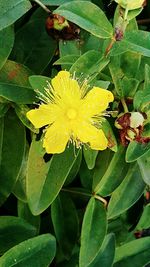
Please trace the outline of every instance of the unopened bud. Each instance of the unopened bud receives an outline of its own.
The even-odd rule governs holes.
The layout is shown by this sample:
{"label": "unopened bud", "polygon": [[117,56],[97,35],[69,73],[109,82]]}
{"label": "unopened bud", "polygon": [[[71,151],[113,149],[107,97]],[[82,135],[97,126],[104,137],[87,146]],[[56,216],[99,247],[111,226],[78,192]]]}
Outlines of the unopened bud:
{"label": "unopened bud", "polygon": [[115,0],[115,2],[119,4],[122,8],[130,10],[139,9],[137,8],[142,8],[145,2],[144,0]]}

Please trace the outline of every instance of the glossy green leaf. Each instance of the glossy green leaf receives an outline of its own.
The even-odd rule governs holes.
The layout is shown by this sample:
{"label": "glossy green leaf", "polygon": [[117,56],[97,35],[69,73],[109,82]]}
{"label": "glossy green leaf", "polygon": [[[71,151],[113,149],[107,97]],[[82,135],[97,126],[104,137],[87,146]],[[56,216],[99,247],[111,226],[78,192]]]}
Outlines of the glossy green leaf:
{"label": "glossy green leaf", "polygon": [[149,229],[150,227],[150,204],[147,204],[144,208],[143,212],[138,223],[136,227],[137,230],[140,231],[144,229]]}
{"label": "glossy green leaf", "polygon": [[112,56],[121,54],[127,51],[136,52],[146,57],[150,57],[150,48],[149,50],[150,44],[150,33],[145,31],[128,31],[130,32],[126,32],[124,37],[122,41],[118,42],[116,42],[111,50],[110,55]]}
{"label": "glossy green leaf", "polygon": [[93,171],[93,176],[92,178],[93,182],[93,186],[92,184],[93,192],[94,190],[100,182],[102,178],[107,170],[111,160],[114,155],[114,153],[109,149],[105,149],[107,150],[101,151],[99,152],[97,157],[95,167]]}
{"label": "glossy green leaf", "polygon": [[[68,2],[68,0],[41,0],[42,3],[46,5],[51,5],[58,6]],[[76,0],[69,0],[69,2],[78,1]],[[81,0],[84,1],[91,1],[89,0]]]}
{"label": "glossy green leaf", "polygon": [[150,84],[150,69],[149,65],[146,64],[144,69],[145,71],[144,77],[145,75],[144,84],[142,90],[140,90],[135,94],[133,102],[134,106],[134,108],[138,110],[138,109],[142,111],[142,112],[146,112],[148,107],[148,111],[149,110],[150,98],[150,94],[149,90]]}
{"label": "glossy green leaf", "polygon": [[0,81],[4,83],[12,84],[16,84],[21,86],[30,87],[29,80],[28,82],[28,77],[34,73],[31,70],[25,66],[14,61],[8,60],[7,60],[5,64],[1,70],[0,71]]}
{"label": "glossy green leaf", "polygon": [[0,126],[1,124],[0,131],[0,185],[1,183],[0,192],[0,204],[1,204],[5,201],[12,191],[13,187],[14,186],[19,174],[21,168],[24,155],[25,151],[26,140],[25,137],[25,130],[23,126],[18,119],[13,111],[14,110],[9,110],[5,117],[0,119],[1,121]]}
{"label": "glossy green leaf", "polygon": [[27,202],[26,189],[26,178],[27,164],[29,149],[28,145],[27,147],[26,145],[25,152],[24,156],[22,160],[22,164],[19,172],[18,178],[13,188],[12,194],[13,193],[16,197],[17,199],[23,201],[23,202]]}
{"label": "glossy green leaf", "polygon": [[126,162],[133,162],[145,155],[150,149],[150,143],[144,143],[146,144],[139,143],[135,141],[132,141],[128,146],[126,153]]}
{"label": "glossy green leaf", "polygon": [[63,253],[65,257],[69,259],[72,254],[72,252],[77,240],[78,230],[78,218],[76,208],[73,202],[69,196],[68,197],[66,193],[60,193],[53,203],[52,202],[51,210],[51,214],[54,230],[55,230],[56,238]]}
{"label": "glossy green leaf", "polygon": [[72,65],[76,62],[79,57],[80,56],[74,55],[67,55],[63,57],[61,57],[56,61],[55,61],[53,65],[64,65],[64,64],[68,65]]}
{"label": "glossy green leaf", "polygon": [[45,89],[43,89],[48,87],[48,82],[49,82],[52,80],[48,77],[47,77],[39,75],[33,75],[29,77],[29,82],[32,87],[36,92],[38,94],[39,91],[39,96],[40,98],[40,93],[45,93]]}
{"label": "glossy green leaf", "polygon": [[0,103],[0,118],[4,116],[8,110],[9,108],[9,104],[7,103]]}
{"label": "glossy green leaf", "polygon": [[72,2],[61,5],[60,7],[55,10],[55,13],[63,16],[67,19],[78,25],[82,28],[96,36],[102,38],[111,38],[113,34],[113,30],[112,26],[106,17],[103,11],[97,6],[92,3],[88,2],[80,1],[76,1],[78,2]]}
{"label": "glossy green leaf", "polygon": [[89,169],[87,166],[87,163],[85,161],[84,156],[80,167],[79,174],[81,183],[83,187],[87,189],[91,192],[92,188],[93,176],[93,169]]}
{"label": "glossy green leaf", "polygon": [[0,216],[0,237],[1,235],[0,244],[0,254],[2,254],[14,246],[25,240],[30,238],[36,235],[36,228],[30,224],[26,221],[20,218],[12,216]]}
{"label": "glossy green leaf", "polygon": [[82,267],[89,266],[89,265],[95,258],[98,254],[105,236],[107,227],[106,217],[106,213],[105,209],[103,205],[100,201],[98,201],[93,198],[91,198],[87,206],[84,217],[82,226],[81,235],[81,244],[79,262],[79,266]]}
{"label": "glossy green leaf", "polygon": [[33,90],[32,91],[30,87],[25,87],[15,84],[4,83],[0,82],[0,96],[1,96],[10,101],[17,102],[15,103],[22,104],[29,104],[35,102],[37,100],[36,95]]}
{"label": "glossy green leaf", "polygon": [[117,141],[112,129],[112,128],[109,122],[107,121],[109,120],[103,120],[102,122],[102,126],[101,126],[103,131],[104,131],[106,138],[107,136],[108,141],[108,145],[109,149],[110,149],[115,152],[117,152],[118,147],[117,146]]}
{"label": "glossy green leaf", "polygon": [[16,104],[13,106],[15,107],[15,111],[18,117],[23,124],[25,126],[33,132],[38,134],[39,133],[39,129],[35,128],[33,124],[29,121],[26,115],[27,113],[30,109],[27,105],[19,104],[18,105]]}
{"label": "glossy green leaf", "polygon": [[12,1],[6,0],[1,0],[0,7],[0,30],[1,30],[12,24],[18,19],[26,13],[32,7],[30,1],[26,0],[10,0]]}
{"label": "glossy green leaf", "polygon": [[133,263],[135,267],[139,267],[144,266],[148,263],[150,262],[150,255],[149,251],[150,245],[150,237],[147,237],[132,241],[121,246],[116,249],[115,260],[113,267],[132,267],[133,265]]}
{"label": "glossy green leaf", "polygon": [[18,216],[23,219],[25,220],[36,228],[36,234],[38,234],[40,227],[40,216],[38,215],[39,216],[34,216],[31,212],[28,206],[28,204],[21,201],[18,201],[18,207],[17,205],[18,212]]}
{"label": "glossy green leaf", "polygon": [[150,168],[150,156],[149,151],[147,155],[146,153],[146,155],[142,157],[137,160],[141,173],[143,179],[146,184],[150,186],[150,174],[149,176]]}
{"label": "glossy green leaf", "polygon": [[51,38],[46,32],[45,27],[45,22],[42,17],[42,19],[37,19],[29,21],[29,22],[22,27],[20,31],[18,31],[16,35],[14,47],[12,55],[15,60],[16,61],[20,63],[24,64],[37,74],[41,74],[48,65],[50,62],[55,53],[56,47],[56,41]]}
{"label": "glossy green leaf", "polygon": [[106,236],[104,240],[100,250],[97,256],[93,262],[88,266],[90,267],[97,267],[99,266],[110,267],[112,266],[115,254],[115,238],[114,234],[110,234]]}
{"label": "glossy green leaf", "polygon": [[100,72],[109,62],[110,61],[102,56],[101,56],[100,52],[98,52],[93,50],[87,52],[81,56],[79,58],[72,66],[70,69],[71,74],[75,73],[76,77],[79,77],[81,82],[82,81],[83,81],[89,77],[89,81],[93,80]]}
{"label": "glossy green leaf", "polygon": [[113,193],[111,197],[110,201],[108,205],[108,216],[109,218],[113,218],[119,215],[128,209],[139,199],[143,192],[145,187],[145,183],[144,183],[139,169],[137,163],[135,164],[131,164],[129,169],[123,181],[120,185]]}
{"label": "glossy green leaf", "polygon": [[47,163],[44,159],[45,151],[42,146],[42,141],[37,141],[33,140],[29,153],[28,165],[27,170],[27,197],[29,206],[33,214],[37,215],[44,211],[54,200],[57,196],[69,174],[76,160],[78,155],[82,151],[78,150],[75,155],[73,146],[71,146],[65,150],[65,152],[58,154],[53,155]]}
{"label": "glossy green leaf", "polygon": [[55,239],[52,235],[48,234],[44,234],[27,240],[15,246],[4,254],[0,259],[0,266],[3,267],[13,266],[18,267],[46,267],[50,264],[54,257],[56,252],[56,243]]}
{"label": "glossy green leaf", "polygon": [[134,96],[139,84],[138,77],[136,79],[136,75],[139,69],[140,64],[141,60],[141,55],[140,55],[137,53],[129,52],[127,52],[117,56],[111,57],[111,61],[109,65],[110,72],[115,86],[115,89],[118,95],[126,97],[132,97]]}
{"label": "glossy green leaf", "polygon": [[0,30],[0,69],[2,68],[6,61],[12,49],[14,41],[14,32],[13,27],[9,27],[7,28],[6,28],[2,30]]}
{"label": "glossy green leaf", "polygon": [[33,73],[28,68],[23,65],[17,63],[13,61],[8,60],[0,71],[0,96],[1,96],[10,101],[16,102],[20,104],[27,104],[35,102],[37,100],[35,92],[32,90],[28,81],[28,76],[29,76]]}
{"label": "glossy green leaf", "polygon": [[[118,148],[118,150],[114,155],[112,159],[109,164],[109,165],[100,181],[94,190],[95,193],[96,191],[96,194],[99,194],[103,196],[106,196],[112,193],[120,184],[123,180],[125,176],[129,166],[130,165],[125,162],[125,149],[124,147],[120,145]],[[101,174],[100,175],[101,177]]]}
{"label": "glossy green leaf", "polygon": [[84,158],[88,168],[91,169],[93,169],[95,165],[96,158],[98,154],[98,151],[90,149],[89,147],[84,147],[83,150]]}

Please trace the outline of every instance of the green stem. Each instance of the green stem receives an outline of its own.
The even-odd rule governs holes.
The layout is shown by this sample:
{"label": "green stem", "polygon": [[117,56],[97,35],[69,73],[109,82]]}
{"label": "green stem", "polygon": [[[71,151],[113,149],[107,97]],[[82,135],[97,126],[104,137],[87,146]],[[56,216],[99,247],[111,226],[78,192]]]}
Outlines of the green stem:
{"label": "green stem", "polygon": [[62,191],[75,194],[79,194],[85,196],[90,197],[94,196],[92,194],[79,191],[69,190],[71,189],[62,188],[61,191]]}
{"label": "green stem", "polygon": [[49,14],[53,13],[50,11],[52,10],[50,10],[42,3],[40,2],[42,1],[36,0],[32,0],[35,2],[43,9]]}
{"label": "green stem", "polygon": [[122,98],[121,101],[124,111],[124,113],[128,113],[129,111],[126,103],[124,98]]}
{"label": "green stem", "polygon": [[107,201],[103,198],[101,196],[97,195],[94,193],[90,194],[92,193],[87,193],[79,191],[70,190],[70,189],[63,188],[60,190],[66,192],[70,193],[82,195],[82,196],[93,197],[98,200],[102,202],[106,208],[107,205]]}
{"label": "green stem", "polygon": [[129,11],[127,7],[125,10],[124,19],[125,22],[127,19],[128,11]]}

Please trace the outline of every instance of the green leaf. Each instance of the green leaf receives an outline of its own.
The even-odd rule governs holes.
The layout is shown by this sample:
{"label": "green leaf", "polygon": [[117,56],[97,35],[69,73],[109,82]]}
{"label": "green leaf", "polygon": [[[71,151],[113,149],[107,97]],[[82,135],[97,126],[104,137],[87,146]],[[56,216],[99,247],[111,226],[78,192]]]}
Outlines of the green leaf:
{"label": "green leaf", "polygon": [[81,56],[79,58],[72,66],[70,69],[71,74],[75,73],[76,77],[80,78],[80,81],[83,81],[89,77],[88,82],[90,79],[90,81],[94,79],[100,72],[109,62],[110,61],[102,56],[101,56],[100,52],[98,52],[93,50],[87,52]]}
{"label": "green leaf", "polygon": [[149,50],[150,44],[150,33],[145,31],[128,31],[130,32],[126,32],[124,37],[122,41],[118,42],[116,42],[110,52],[111,57],[112,56],[115,56],[125,52],[127,51],[136,52],[146,57],[150,57],[150,48]]}
{"label": "green leaf", "polygon": [[0,254],[2,254],[4,253],[11,248],[16,245],[23,241],[36,235],[36,228],[22,219],[17,217],[11,216],[0,216],[0,237],[1,235],[0,244]]}
{"label": "green leaf", "polygon": [[28,76],[29,76],[33,73],[28,68],[23,65],[16,63],[17,62],[7,60],[7,61],[3,67],[0,71],[0,95],[5,98],[11,101],[13,101],[22,104],[28,103],[32,103],[37,100],[36,98],[36,94],[31,90],[30,85],[28,81]]}
{"label": "green leaf", "polygon": [[10,0],[12,1],[6,0],[2,0],[0,4],[0,30],[1,30],[12,24],[27,12],[32,7],[30,1],[26,0]]}
{"label": "green leaf", "polygon": [[113,34],[113,30],[112,26],[106,17],[103,11],[97,6],[92,3],[83,1],[78,1],[76,2],[70,2],[62,5],[58,8],[56,9],[54,13],[64,16],[67,19],[80,26],[80,27],[96,36],[102,38],[111,38]]}
{"label": "green leaf", "polygon": [[15,103],[22,104],[30,104],[36,101],[37,100],[36,95],[33,90],[32,91],[30,87],[24,87],[16,84],[12,84],[0,82],[0,96],[1,96],[10,101],[17,102]]}
{"label": "green leaf", "polygon": [[138,223],[136,227],[137,230],[140,231],[144,229],[146,229],[150,228],[150,215],[149,217],[150,213],[150,204],[147,204],[144,208],[144,210]]}
{"label": "green leaf", "polygon": [[33,132],[38,134],[39,133],[39,129],[35,128],[33,124],[29,121],[26,115],[29,110],[30,112],[30,108],[26,105],[20,104],[21,105],[14,104],[16,114],[23,124],[25,126]]}
{"label": "green leaf", "polygon": [[[125,161],[125,149],[124,147],[120,145],[118,148],[118,150],[114,155],[111,160],[106,170],[106,171],[98,184],[94,190],[95,193],[96,191],[96,194],[99,194],[103,196],[106,196],[112,193],[120,184],[123,180],[129,167],[129,163],[128,165]],[[100,176],[101,178],[101,173]],[[103,165],[103,162],[102,163]]]}
{"label": "green leaf", "polygon": [[22,160],[22,164],[19,172],[18,178],[13,188],[13,191],[12,192],[17,198],[18,199],[24,202],[27,202],[26,191],[26,178],[27,164],[29,149],[28,145],[27,147],[26,145],[25,152],[24,156]]}
{"label": "green leaf", "polygon": [[112,218],[113,218],[119,215],[128,209],[139,199],[143,192],[145,187],[145,183],[144,183],[139,169],[137,163],[135,164],[131,164],[125,178],[118,188],[114,191],[111,197],[108,207],[108,215],[109,219]]}
{"label": "green leaf", "polygon": [[141,91],[140,89],[136,94],[133,101],[134,108],[137,109],[141,110],[142,112],[146,112],[148,108],[149,111],[150,99],[150,94],[149,90],[150,84],[150,69],[149,65],[146,64],[144,69],[145,71],[144,75],[145,77],[144,81],[144,85]]}
{"label": "green leaf", "polygon": [[94,190],[101,180],[103,176],[107,170],[111,160],[114,155],[114,153],[109,149],[105,149],[107,150],[101,151],[99,152],[97,157],[95,167],[93,171],[93,176],[91,180],[93,180],[93,186],[92,184],[93,192]]}
{"label": "green leaf", "polygon": [[145,155],[150,149],[150,142],[148,143],[144,143],[146,144],[139,143],[135,141],[132,141],[128,146],[126,153],[126,162],[133,162]]}
{"label": "green leaf", "polygon": [[74,55],[67,55],[62,57],[61,57],[56,61],[52,64],[55,65],[64,65],[64,64],[68,65],[72,65],[76,62],[79,57],[80,56]]}
{"label": "green leaf", "polygon": [[125,97],[132,97],[134,96],[139,84],[138,78],[135,78],[137,73],[138,72],[141,60],[141,56],[137,53],[129,52],[127,52],[117,56],[111,57],[111,62],[109,65],[110,72],[115,86],[115,89],[118,95]]}
{"label": "green leaf", "polygon": [[4,116],[8,110],[9,108],[9,104],[7,103],[0,103],[0,118]]}
{"label": "green leaf", "polygon": [[14,41],[14,32],[13,27],[8,27],[8,28],[1,30],[0,31],[0,69],[2,68],[6,61],[12,49]]}
{"label": "green leaf", "polygon": [[0,81],[4,83],[12,84],[16,84],[21,86],[30,87],[29,80],[28,82],[28,77],[33,74],[33,72],[25,66],[14,61],[8,60],[7,60],[5,64],[1,70],[0,71]]}
{"label": "green leaf", "polygon": [[93,262],[88,266],[90,267],[97,267],[99,266],[110,267],[112,266],[115,254],[115,238],[114,234],[108,234],[105,238],[102,245],[100,250],[97,256]]}
{"label": "green leaf", "polygon": [[54,201],[62,187],[77,159],[77,157],[81,151],[79,149],[75,155],[74,151],[74,147],[71,146],[65,150],[66,151],[60,154],[56,154],[51,157],[50,161],[45,162],[44,157],[45,151],[43,148],[42,140],[38,141],[33,140],[30,148],[29,155],[27,171],[27,197],[29,206],[33,214],[37,215],[41,213]]}
{"label": "green leaf", "polygon": [[108,142],[108,146],[112,151],[117,152],[118,147],[117,146],[117,141],[112,129],[110,123],[109,124],[108,119],[107,121],[106,119],[102,121],[102,126],[101,126],[103,131],[104,131],[106,138],[107,136]]}
{"label": "green leaf", "polygon": [[20,31],[17,32],[13,51],[12,56],[17,62],[24,64],[37,74],[41,74],[48,65],[50,62],[55,53],[56,47],[56,41],[51,38],[46,32],[45,27],[45,22],[42,17],[42,19],[37,19],[29,21],[29,22],[22,27]]}
{"label": "green leaf", "polygon": [[18,211],[18,216],[23,219],[25,220],[36,228],[36,233],[37,235],[40,229],[40,216],[38,215],[39,216],[34,216],[31,212],[28,206],[28,204],[21,201],[18,201],[18,207],[17,205]]}
{"label": "green leaf", "polygon": [[150,186],[150,177],[149,173],[150,169],[150,156],[149,151],[147,155],[146,153],[146,155],[142,157],[137,160],[141,173],[143,179],[146,184]]}
{"label": "green leaf", "polygon": [[84,158],[87,165],[88,169],[93,169],[95,165],[96,158],[98,154],[98,151],[90,149],[89,147],[84,147],[83,150]]}
{"label": "green leaf", "polygon": [[103,205],[100,201],[98,201],[93,198],[91,198],[87,206],[84,217],[82,226],[81,235],[81,244],[79,262],[79,266],[82,267],[89,266],[89,265],[95,258],[99,252],[100,249],[106,233],[107,224],[106,217],[106,213],[105,209]]}
{"label": "green leaf", "polygon": [[150,262],[150,255],[149,251],[150,245],[150,237],[147,237],[132,241],[121,246],[116,249],[115,260],[113,267],[133,267],[133,264],[135,267],[139,267],[144,266],[148,263]]}
{"label": "green leaf", "polygon": [[[48,82],[52,81],[51,80],[49,77],[38,75],[33,75],[29,77],[29,82],[32,87],[32,88],[36,91],[37,95],[38,93],[40,98],[40,93],[45,93],[45,89],[43,89],[48,87]],[[39,94],[38,92],[39,90]]]}
{"label": "green leaf", "polygon": [[72,254],[72,252],[77,240],[78,230],[78,217],[77,213],[76,208],[71,198],[65,193],[60,193],[53,203],[52,202],[51,211],[51,215],[54,229],[58,243],[65,257],[65,258],[69,259]]}
{"label": "green leaf", "polygon": [[5,117],[0,119],[1,121],[0,126],[1,124],[0,131],[0,185],[1,183],[0,192],[0,204],[1,204],[5,201],[12,191],[14,185],[19,175],[20,170],[22,165],[22,162],[24,157],[26,141],[25,134],[25,129],[18,119],[13,111],[14,110],[9,110]]}
{"label": "green leaf", "polygon": [[48,234],[44,234],[27,240],[14,247],[5,253],[0,259],[0,266],[3,267],[13,266],[18,267],[46,267],[50,264],[53,259],[55,255],[56,249],[56,243],[55,239],[52,235]]}
{"label": "green leaf", "polygon": [[[58,6],[68,2],[68,0],[41,0],[42,3],[46,5],[51,5]],[[69,0],[69,2],[77,1],[79,0]],[[91,1],[89,0],[81,0],[84,1]]]}

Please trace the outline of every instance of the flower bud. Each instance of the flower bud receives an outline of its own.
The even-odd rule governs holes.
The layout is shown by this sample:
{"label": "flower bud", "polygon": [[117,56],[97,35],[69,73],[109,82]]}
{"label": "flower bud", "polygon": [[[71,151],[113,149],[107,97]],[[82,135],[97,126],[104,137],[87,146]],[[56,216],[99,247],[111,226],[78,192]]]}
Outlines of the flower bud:
{"label": "flower bud", "polygon": [[122,8],[126,9],[131,10],[137,9],[143,7],[145,1],[143,0],[115,0],[115,2],[119,4]]}

